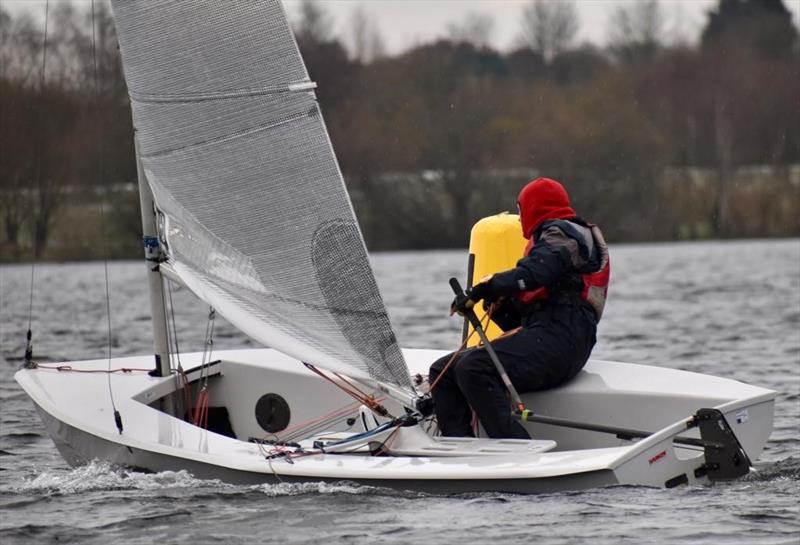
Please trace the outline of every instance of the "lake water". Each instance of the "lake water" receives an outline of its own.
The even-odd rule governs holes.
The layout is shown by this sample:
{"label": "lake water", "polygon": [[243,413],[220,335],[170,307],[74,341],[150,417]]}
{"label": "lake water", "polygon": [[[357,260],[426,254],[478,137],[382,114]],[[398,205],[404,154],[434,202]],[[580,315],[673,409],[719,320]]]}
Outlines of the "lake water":
{"label": "lake water", "polygon": [[[732,378],[778,391],[774,432],[753,473],[736,482],[670,489],[619,487],[533,496],[486,494],[447,496],[405,493],[348,484],[325,484],[238,486],[195,479],[187,473],[136,474],[96,463],[76,469],[68,468],[45,433],[32,404],[12,379],[24,351],[24,335],[28,322],[30,266],[0,266],[0,543],[281,543],[497,543],[689,544],[800,544],[800,240],[771,240],[614,246],[611,292],[594,357],[673,367]],[[105,357],[108,344],[102,263],[39,265],[35,269],[33,328],[35,357],[42,362]],[[465,251],[438,251],[374,254],[375,272],[401,343],[407,347],[454,348],[459,342],[460,322],[446,315],[452,293],[446,281],[451,275],[464,279]],[[109,264],[113,355],[118,356],[151,353],[148,301],[141,262],[117,262]],[[200,350],[208,309],[184,290],[173,291],[182,350]],[[256,346],[225,323],[217,326],[216,348]]]}

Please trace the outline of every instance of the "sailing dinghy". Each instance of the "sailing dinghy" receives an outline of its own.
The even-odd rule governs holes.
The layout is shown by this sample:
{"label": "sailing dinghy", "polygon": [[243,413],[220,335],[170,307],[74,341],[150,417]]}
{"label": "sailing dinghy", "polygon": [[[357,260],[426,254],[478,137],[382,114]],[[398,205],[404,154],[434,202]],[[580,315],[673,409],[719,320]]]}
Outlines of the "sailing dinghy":
{"label": "sailing dinghy", "polygon": [[[145,251],[154,328],[154,355],[45,365],[29,360],[14,377],[31,398],[63,458],[75,466],[96,458],[147,471],[188,470],[196,476],[238,483],[352,480],[367,485],[437,492],[501,491],[526,493],[625,484],[668,486],[734,478],[746,474],[771,433],[775,392],[730,380],[666,368],[591,360],[577,378],[561,388],[522,396],[534,413],[524,424],[535,440],[503,440],[439,437],[430,416],[425,416],[412,376],[423,374],[442,351],[401,349],[392,330],[310,80],[280,3],[275,0],[247,1],[113,0],[113,9],[135,125]],[[185,286],[243,332],[269,348],[176,355],[170,348],[163,289],[165,279]]]}

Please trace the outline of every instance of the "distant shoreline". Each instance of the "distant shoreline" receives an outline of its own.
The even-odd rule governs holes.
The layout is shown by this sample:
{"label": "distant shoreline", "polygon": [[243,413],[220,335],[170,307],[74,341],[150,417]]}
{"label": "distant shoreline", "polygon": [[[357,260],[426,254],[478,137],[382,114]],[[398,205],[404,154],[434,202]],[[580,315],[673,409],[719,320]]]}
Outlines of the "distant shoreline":
{"label": "distant shoreline", "polygon": [[[800,234],[793,235],[761,237],[716,238],[681,240],[628,241],[618,241],[609,243],[612,248],[616,246],[651,246],[677,244],[696,245],[718,243],[733,243],[750,242],[755,243],[761,241],[771,242],[782,241],[796,241],[800,244]],[[56,259],[44,258],[34,261],[29,260],[11,261],[0,259],[0,267],[5,266],[55,265],[102,263],[106,260],[102,257],[92,256],[90,257],[77,257],[73,259]],[[468,252],[468,246],[460,247],[425,248],[413,249],[379,250],[370,250],[370,254],[377,255],[383,255],[411,253],[461,252],[466,256]],[[109,263],[120,263],[129,262],[134,263],[143,261],[143,258],[137,255],[114,257],[106,258]]]}

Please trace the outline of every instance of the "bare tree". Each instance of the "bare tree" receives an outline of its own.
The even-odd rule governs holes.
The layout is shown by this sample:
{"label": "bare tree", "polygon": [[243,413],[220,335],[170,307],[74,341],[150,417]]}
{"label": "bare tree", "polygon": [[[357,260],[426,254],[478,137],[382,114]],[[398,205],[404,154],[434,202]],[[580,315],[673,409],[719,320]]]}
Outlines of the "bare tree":
{"label": "bare tree", "polygon": [[49,25],[47,43],[47,69],[46,80],[51,83],[55,82],[73,88],[85,88],[89,86],[91,81],[91,71],[85,59],[91,59],[92,47],[90,35],[91,27],[83,21],[76,7],[70,2],[60,2],[53,4],[49,16]]}
{"label": "bare tree", "polygon": [[521,26],[521,41],[531,49],[541,55],[548,65],[554,58],[569,47],[575,38],[579,29],[578,15],[573,1],[565,1],[532,0],[523,8]]}
{"label": "bare tree", "polygon": [[37,70],[40,66],[42,42],[41,32],[32,16],[27,12],[23,12],[14,19],[7,11],[1,11],[0,16],[0,65],[0,78],[7,80],[13,80],[28,85],[34,85],[39,74]]}
{"label": "bare tree", "polygon": [[4,233],[3,249],[18,259],[20,238],[25,220],[29,218],[31,210],[30,193],[36,159],[36,108],[35,97],[38,89],[37,68],[41,66],[41,54],[42,40],[41,33],[30,13],[23,13],[15,18],[0,6],[0,121],[0,201],[0,211]]}
{"label": "bare tree", "polygon": [[479,48],[485,48],[489,47],[493,31],[494,21],[490,15],[486,14],[473,13],[466,14],[464,18],[458,23],[450,23],[447,28],[449,36],[452,41],[459,42],[470,43]]}
{"label": "bare tree", "polygon": [[332,39],[332,31],[331,18],[328,12],[324,9],[320,3],[315,0],[302,0],[300,7],[300,19],[295,29],[296,36],[301,45],[306,44],[318,44],[327,42]]}
{"label": "bare tree", "polygon": [[0,72],[0,93],[2,97],[0,135],[0,185],[4,195],[0,204],[7,243],[16,255],[28,229],[23,228],[24,223],[30,227],[30,241],[37,259],[45,253],[58,208],[63,204],[62,189],[74,176],[78,158],[83,155],[83,135],[75,130],[81,102],[81,86],[84,82],[82,59],[76,54],[92,44],[70,3],[60,3],[48,14],[46,30],[27,13],[20,14],[16,19],[5,13],[0,14],[3,66]]}
{"label": "bare tree", "polygon": [[612,52],[620,62],[630,65],[635,65],[650,62],[655,58],[664,40],[665,35],[664,24],[664,13],[658,0],[647,0],[634,3],[627,6],[619,6],[612,14],[609,26],[609,46]]}
{"label": "bare tree", "polygon": [[381,36],[372,19],[370,18],[363,5],[359,4],[354,9],[350,18],[351,40],[351,46],[354,59],[359,62],[366,63],[376,58],[382,57],[385,53],[385,48]]}
{"label": "bare tree", "polygon": [[10,14],[4,10],[2,5],[0,5],[0,80],[6,80],[8,77],[9,66],[11,59],[10,55],[12,30],[12,20]]}
{"label": "bare tree", "polygon": [[370,43],[369,47],[370,55],[370,60],[374,60],[383,58],[387,56],[386,47],[384,41],[377,29],[371,33],[370,38]]}

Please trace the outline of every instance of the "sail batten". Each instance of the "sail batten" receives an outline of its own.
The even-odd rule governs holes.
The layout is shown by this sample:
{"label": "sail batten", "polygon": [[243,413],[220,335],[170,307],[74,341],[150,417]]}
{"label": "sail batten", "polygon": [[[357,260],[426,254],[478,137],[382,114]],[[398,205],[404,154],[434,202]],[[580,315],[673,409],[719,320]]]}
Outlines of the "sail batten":
{"label": "sail batten", "polygon": [[268,125],[263,125],[251,128],[243,129],[239,132],[219,136],[210,140],[194,142],[184,145],[184,146],[171,149],[167,148],[150,154],[140,156],[144,159],[172,154],[185,150],[207,146],[217,143],[244,137],[274,128],[301,118],[305,116],[312,116],[318,113],[313,109],[306,113],[295,113],[285,118],[273,121]]}
{"label": "sail batten", "polygon": [[113,0],[113,6],[143,169],[162,219],[160,233],[171,269],[181,281],[246,334],[295,358],[354,377],[369,379],[411,390],[409,374],[377,286],[366,251],[308,74],[289,28],[282,6],[275,0],[220,2],[216,0]]}
{"label": "sail batten", "polygon": [[129,95],[132,101],[140,103],[149,103],[182,102],[186,103],[228,99],[264,95],[268,95],[291,92],[300,92],[310,90],[316,88],[316,83],[309,80],[275,86],[258,88],[236,89],[216,92],[171,94],[153,94],[130,92]]}

